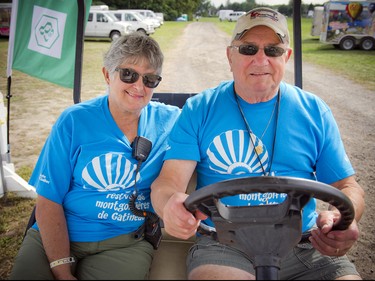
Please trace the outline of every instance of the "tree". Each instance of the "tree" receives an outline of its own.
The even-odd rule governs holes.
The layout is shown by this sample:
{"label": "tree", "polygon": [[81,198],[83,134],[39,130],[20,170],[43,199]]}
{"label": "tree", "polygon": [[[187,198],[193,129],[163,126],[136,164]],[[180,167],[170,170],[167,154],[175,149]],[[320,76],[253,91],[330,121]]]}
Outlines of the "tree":
{"label": "tree", "polygon": [[207,0],[186,0],[182,1],[178,0],[105,0],[97,1],[93,0],[92,5],[108,5],[110,9],[147,9],[151,10],[155,12],[160,12],[164,14],[165,20],[174,20],[182,14],[188,14],[189,18],[191,19],[198,9],[203,7],[205,7],[201,5],[205,3],[209,1]]}

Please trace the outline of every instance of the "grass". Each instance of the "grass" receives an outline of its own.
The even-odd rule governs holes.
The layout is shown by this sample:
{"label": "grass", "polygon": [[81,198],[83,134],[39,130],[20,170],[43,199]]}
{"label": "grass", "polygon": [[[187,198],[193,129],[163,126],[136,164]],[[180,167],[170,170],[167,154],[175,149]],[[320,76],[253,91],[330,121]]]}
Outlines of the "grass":
{"label": "grass", "polygon": [[165,53],[170,49],[173,48],[174,44],[177,40],[180,35],[182,35],[183,31],[188,24],[188,22],[173,22],[169,21],[164,23],[162,27],[157,29],[155,33],[151,35],[159,44],[164,54]]}
{"label": "grass", "polygon": [[[302,39],[303,43],[302,50],[303,61],[316,64],[323,68],[327,68],[370,89],[375,90],[375,51],[366,51],[356,50],[346,51],[336,50],[333,46],[320,43],[318,39],[310,36],[311,19],[302,19]],[[15,256],[22,241],[25,227],[36,200],[17,197],[11,193],[7,193],[0,201],[0,249],[0,279],[7,279]],[[84,51],[82,83],[82,100],[86,100],[89,95],[100,92],[103,88],[101,69],[102,63],[102,56],[97,55],[102,53],[109,47],[110,41],[94,41],[85,40]],[[61,95],[66,95],[69,100],[71,91],[31,77],[13,70],[14,77],[11,91],[21,93],[27,89],[33,91],[44,87],[49,94],[45,98],[56,98],[56,91]],[[151,36],[158,41],[164,53],[173,48],[174,44],[189,22],[167,22]],[[216,18],[201,18],[199,21],[212,22],[229,35],[233,30],[235,23],[221,22]],[[8,40],[0,37],[0,69],[6,70]],[[15,171],[24,179],[28,181],[33,168],[29,166],[22,166]],[[0,76],[0,90],[5,97],[7,92],[5,71],[1,71]],[[24,98],[20,95],[15,95],[11,98],[13,104],[23,105]],[[17,116],[17,110],[25,110],[17,107],[11,116]],[[292,21],[288,18],[289,30],[292,30]],[[34,150],[40,150],[39,146]]]}
{"label": "grass", "polygon": [[0,199],[0,247],[1,251],[0,256],[0,279],[5,281],[8,277],[13,263],[13,260],[17,253],[20,245],[22,241],[25,229],[32,210],[36,200],[18,197],[12,193],[7,193],[7,195]]}

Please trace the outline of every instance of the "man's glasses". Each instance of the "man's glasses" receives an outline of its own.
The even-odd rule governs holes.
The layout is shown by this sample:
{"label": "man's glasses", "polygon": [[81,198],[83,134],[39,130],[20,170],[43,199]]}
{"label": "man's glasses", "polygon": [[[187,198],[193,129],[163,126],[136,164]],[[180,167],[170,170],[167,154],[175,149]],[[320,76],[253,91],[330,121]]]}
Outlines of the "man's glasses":
{"label": "man's glasses", "polygon": [[271,57],[279,57],[283,55],[286,51],[284,48],[276,46],[267,46],[263,48],[259,48],[258,46],[250,44],[242,44],[244,45],[236,46],[233,45],[229,47],[231,47],[237,49],[240,54],[244,55],[251,56],[255,55],[258,51],[259,49],[263,49],[266,56]]}
{"label": "man's glasses", "polygon": [[141,75],[139,73],[132,69],[128,68],[116,68],[115,71],[119,71],[119,76],[122,82],[130,84],[135,82],[138,81],[139,77],[142,76],[143,82],[145,86],[149,88],[156,88],[162,79],[162,77],[158,75],[153,74],[149,74]]}

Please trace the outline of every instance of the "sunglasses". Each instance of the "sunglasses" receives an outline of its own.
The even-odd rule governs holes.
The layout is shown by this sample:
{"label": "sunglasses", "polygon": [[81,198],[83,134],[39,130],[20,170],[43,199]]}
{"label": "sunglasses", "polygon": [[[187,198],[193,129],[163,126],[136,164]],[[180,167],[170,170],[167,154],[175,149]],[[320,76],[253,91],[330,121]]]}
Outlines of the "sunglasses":
{"label": "sunglasses", "polygon": [[162,79],[162,77],[158,75],[152,74],[148,74],[142,75],[135,71],[135,70],[128,68],[116,68],[115,71],[119,71],[120,79],[122,82],[130,84],[135,82],[138,81],[139,77],[142,76],[143,83],[146,87],[150,88],[154,88],[158,86],[158,85]]}
{"label": "sunglasses", "polygon": [[266,56],[271,57],[279,57],[283,55],[287,50],[281,47],[275,46],[267,46],[263,48],[259,48],[258,46],[250,44],[242,44],[244,45],[236,46],[229,46],[238,50],[239,53],[243,55],[252,56],[256,54],[259,50],[259,49],[263,49]]}

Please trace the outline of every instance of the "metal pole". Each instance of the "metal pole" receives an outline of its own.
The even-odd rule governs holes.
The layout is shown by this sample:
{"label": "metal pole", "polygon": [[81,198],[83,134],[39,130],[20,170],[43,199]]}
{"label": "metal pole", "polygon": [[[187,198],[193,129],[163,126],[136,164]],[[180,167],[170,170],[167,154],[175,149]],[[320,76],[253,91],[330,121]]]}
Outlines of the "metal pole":
{"label": "metal pole", "polygon": [[294,0],[293,3],[293,23],[294,57],[294,67],[295,85],[301,88],[302,88],[302,56],[301,23],[301,0]]}
{"label": "metal pole", "polygon": [[79,103],[81,100],[80,94],[81,90],[82,64],[83,58],[84,29],[85,23],[85,11],[86,9],[84,0],[77,0],[78,8],[77,28],[76,41],[76,46],[75,65],[74,80],[73,97],[74,103]]}

